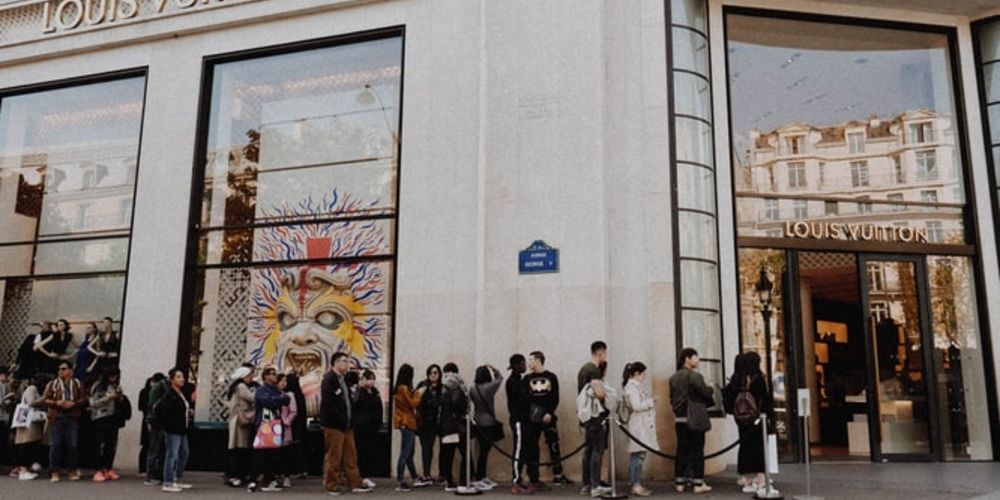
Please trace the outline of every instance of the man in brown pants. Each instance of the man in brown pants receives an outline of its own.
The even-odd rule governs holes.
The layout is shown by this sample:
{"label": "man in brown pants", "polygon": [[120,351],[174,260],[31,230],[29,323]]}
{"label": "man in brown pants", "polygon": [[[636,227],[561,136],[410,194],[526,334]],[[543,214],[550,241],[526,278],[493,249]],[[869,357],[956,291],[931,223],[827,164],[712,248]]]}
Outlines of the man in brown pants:
{"label": "man in brown pants", "polygon": [[357,463],[357,453],[352,426],[352,404],[349,390],[344,378],[349,369],[349,359],[346,353],[338,352],[331,357],[331,371],[324,376],[321,387],[321,397],[320,420],[323,428],[325,445],[324,478],[325,491],[332,495],[339,495],[338,474],[343,468],[351,493],[367,493],[373,490],[363,486]]}

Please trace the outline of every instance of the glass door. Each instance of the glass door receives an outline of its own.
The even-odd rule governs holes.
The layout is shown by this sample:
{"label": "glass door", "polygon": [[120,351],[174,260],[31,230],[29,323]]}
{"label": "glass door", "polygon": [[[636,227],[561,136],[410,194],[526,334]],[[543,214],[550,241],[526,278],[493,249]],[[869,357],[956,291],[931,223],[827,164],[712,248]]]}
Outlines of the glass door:
{"label": "glass door", "polygon": [[859,266],[862,276],[862,297],[868,347],[869,377],[869,429],[872,457],[874,461],[933,460],[937,453],[937,427],[933,405],[934,400],[931,368],[933,344],[929,343],[929,318],[923,257],[871,256],[861,255]]}

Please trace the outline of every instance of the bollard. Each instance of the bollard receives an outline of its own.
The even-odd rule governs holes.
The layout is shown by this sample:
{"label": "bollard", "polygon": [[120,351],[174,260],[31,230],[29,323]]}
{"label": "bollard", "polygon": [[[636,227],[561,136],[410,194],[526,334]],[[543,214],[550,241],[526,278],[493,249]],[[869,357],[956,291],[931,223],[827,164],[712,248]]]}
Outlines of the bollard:
{"label": "bollard", "polygon": [[803,412],[802,417],[805,439],[805,457],[806,479],[807,493],[804,497],[800,495],[793,497],[797,500],[825,500],[820,496],[813,496],[811,489],[811,462],[810,439],[809,422],[810,414],[807,412]]}
{"label": "bollard", "polygon": [[609,462],[611,491],[609,494],[602,495],[602,499],[623,499],[628,498],[628,495],[623,493],[619,494],[617,491],[616,476],[616,465],[614,439],[614,431],[616,427],[612,421],[613,416],[608,415],[609,424],[608,425],[608,446],[610,454],[610,458]]}
{"label": "bollard", "polygon": [[466,422],[466,442],[465,459],[466,463],[465,472],[465,485],[459,486],[456,490],[454,494],[464,496],[481,495],[483,492],[472,485],[471,476],[471,466],[472,462],[471,451],[471,421],[474,415],[473,403],[470,398],[468,406]]}
{"label": "bollard", "polygon": [[771,500],[780,499],[784,499],[778,490],[774,489],[770,477],[770,459],[768,451],[769,444],[767,418],[766,414],[762,412],[760,416],[763,436],[765,465],[765,486],[755,494],[754,498]]}

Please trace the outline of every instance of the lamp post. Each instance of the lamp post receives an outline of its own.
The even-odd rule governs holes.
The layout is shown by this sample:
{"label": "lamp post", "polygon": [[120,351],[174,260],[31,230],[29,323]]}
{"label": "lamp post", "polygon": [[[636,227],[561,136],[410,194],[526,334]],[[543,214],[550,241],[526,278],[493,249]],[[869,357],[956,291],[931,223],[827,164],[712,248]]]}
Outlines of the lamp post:
{"label": "lamp post", "polygon": [[773,384],[772,365],[771,325],[770,322],[772,314],[771,306],[774,283],[769,279],[766,266],[762,265],[759,272],[759,278],[755,285],[755,290],[757,295],[757,299],[760,305],[764,326],[766,372],[768,385]]}

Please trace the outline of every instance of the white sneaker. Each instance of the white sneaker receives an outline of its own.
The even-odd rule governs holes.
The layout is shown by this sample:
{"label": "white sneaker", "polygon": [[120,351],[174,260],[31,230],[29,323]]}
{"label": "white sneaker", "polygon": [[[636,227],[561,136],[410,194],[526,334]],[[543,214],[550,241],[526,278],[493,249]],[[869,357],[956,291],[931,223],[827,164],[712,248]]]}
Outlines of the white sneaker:
{"label": "white sneaker", "polygon": [[37,478],[38,474],[29,471],[24,469],[19,472],[17,478],[18,480],[25,481],[33,480]]}
{"label": "white sneaker", "polygon": [[371,489],[373,489],[377,486],[375,482],[367,478],[364,478],[362,482],[363,487]]}
{"label": "white sneaker", "polygon": [[742,492],[745,493],[756,493],[760,488],[761,490],[761,486],[753,483],[747,483],[749,484],[745,484],[742,488]]}
{"label": "white sneaker", "polygon": [[174,493],[178,493],[183,491],[183,488],[180,487],[175,484],[166,484],[162,486],[161,491],[166,492]]}
{"label": "white sneaker", "polygon": [[172,485],[182,489],[191,489],[192,485],[187,483],[177,482],[175,481]]}
{"label": "white sneaker", "polygon": [[271,481],[268,485],[264,486],[260,491],[265,492],[280,492],[284,490],[277,481]]}
{"label": "white sneaker", "polygon": [[487,477],[482,480],[483,483],[487,484],[491,487],[495,487],[499,484],[498,483]]}
{"label": "white sneaker", "polygon": [[31,471],[37,473],[41,471],[42,467],[39,463],[35,462],[37,463],[33,463],[31,467]]}
{"label": "white sneaker", "polygon": [[291,488],[292,486],[291,478],[286,476],[283,480],[282,485],[283,488]]}

